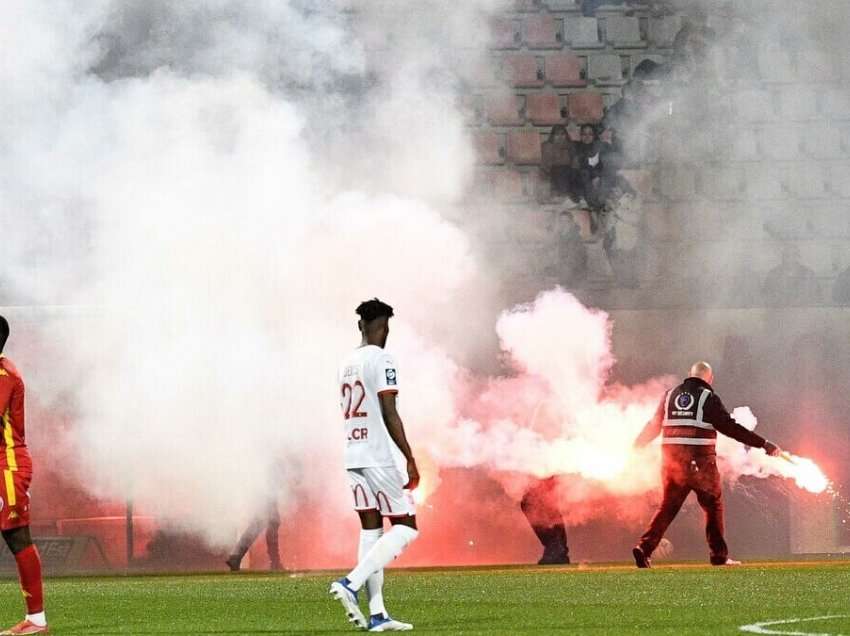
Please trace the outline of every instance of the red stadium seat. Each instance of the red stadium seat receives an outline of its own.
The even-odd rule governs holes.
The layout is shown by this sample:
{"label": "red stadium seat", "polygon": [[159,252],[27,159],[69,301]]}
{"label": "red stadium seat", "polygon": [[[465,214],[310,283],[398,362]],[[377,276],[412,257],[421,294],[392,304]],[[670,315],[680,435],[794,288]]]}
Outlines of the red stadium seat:
{"label": "red stadium seat", "polygon": [[516,21],[506,18],[496,18],[491,23],[491,40],[490,44],[491,48],[500,49],[507,49],[518,48],[522,41],[518,23]]}
{"label": "red stadium seat", "polygon": [[522,125],[524,121],[520,113],[522,106],[522,97],[513,94],[507,95],[501,94],[491,95],[484,96],[486,119],[491,125],[498,126],[509,126]]}
{"label": "red stadium seat", "polygon": [[471,73],[469,80],[473,86],[482,88],[499,86],[504,84],[497,74],[498,66],[492,59],[485,59],[475,66]]}
{"label": "red stadium seat", "polygon": [[504,135],[490,131],[476,131],[473,138],[477,156],[479,162],[485,164],[500,164],[504,163],[505,152],[504,143]]}
{"label": "red stadium seat", "polygon": [[525,41],[530,48],[561,48],[562,44],[562,40],[561,21],[549,15],[534,15],[525,18]]}
{"label": "red stadium seat", "polygon": [[590,91],[584,91],[570,94],[567,98],[569,120],[579,123],[597,123],[601,121],[603,116],[603,97],[601,93]]}
{"label": "red stadium seat", "polygon": [[507,156],[509,160],[516,164],[539,164],[541,160],[541,137],[539,132],[535,129],[523,129],[519,130],[513,130],[508,133],[507,140]]}
{"label": "red stadium seat", "polygon": [[565,122],[561,112],[561,108],[559,96],[554,93],[537,93],[535,94],[529,94],[526,99],[526,114],[528,119],[535,125],[551,125]]}
{"label": "red stadium seat", "polygon": [[584,87],[587,83],[583,76],[583,68],[582,59],[576,55],[568,54],[554,54],[545,57],[545,77],[554,87]]}
{"label": "red stadium seat", "polygon": [[518,54],[506,56],[503,61],[503,71],[508,81],[515,87],[541,87],[544,83],[544,78],[542,66],[542,61],[535,56]]}

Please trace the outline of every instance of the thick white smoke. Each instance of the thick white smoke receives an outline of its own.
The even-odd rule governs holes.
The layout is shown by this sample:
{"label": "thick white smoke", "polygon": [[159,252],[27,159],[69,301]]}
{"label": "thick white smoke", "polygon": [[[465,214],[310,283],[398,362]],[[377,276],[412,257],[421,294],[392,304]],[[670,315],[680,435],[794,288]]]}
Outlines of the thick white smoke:
{"label": "thick white smoke", "polygon": [[[450,88],[428,84],[428,74],[440,71],[438,37],[427,50],[379,44],[396,53],[396,68],[371,68],[362,24],[384,34],[400,23],[398,12],[375,13],[368,5],[314,11],[295,3],[222,1],[181,3],[101,2],[79,9],[75,3],[14,2],[4,31],[2,79],[6,85],[2,134],[3,216],[14,221],[11,261],[24,265],[6,273],[31,300],[91,306],[78,331],[61,345],[71,375],[42,383],[33,369],[33,392],[72,388],[79,416],[70,438],[53,443],[71,446],[76,465],[68,467],[93,494],[111,500],[135,499],[138,508],[202,534],[213,543],[225,544],[271,493],[280,492],[286,509],[300,492],[321,493],[327,508],[344,511],[348,502],[342,470],[334,371],[339,358],[358,341],[354,306],[377,294],[397,307],[392,344],[402,359],[417,361],[404,381],[419,388],[405,404],[416,431],[418,412],[443,420],[451,411],[445,353],[434,353],[433,338],[451,330],[451,309],[462,297],[479,309],[486,307],[473,290],[486,288],[465,236],[442,220],[437,207],[458,199],[472,166],[472,153]],[[358,107],[362,122],[340,111],[330,80],[347,76],[378,83]],[[467,18],[453,28],[476,31],[472,20],[492,3],[469,3]],[[436,3],[406,3],[426,22],[436,20]],[[336,178],[347,171],[372,176],[359,190]],[[314,92],[327,90],[329,104],[316,104]],[[323,139],[320,124],[343,141]],[[73,246],[66,253],[50,250],[63,242]],[[313,82],[303,100],[298,86]],[[42,252],[27,260],[28,254],[44,242]]]}
{"label": "thick white smoke", "polygon": [[[612,357],[609,320],[558,289],[496,318],[492,276],[472,250],[472,238],[443,219],[468,186],[474,160],[453,82],[486,56],[486,21],[504,2],[431,0],[388,3],[203,2],[11,1],[0,29],[0,79],[4,86],[0,139],[0,213],[10,229],[6,243],[11,290],[39,303],[66,303],[90,308],[61,343],[64,377],[41,382],[43,370],[31,369],[33,393],[73,391],[78,418],[68,439],[55,440],[57,456],[75,458],[69,468],[94,495],[112,500],[135,499],[139,508],[204,535],[212,544],[225,545],[269,495],[278,491],[286,509],[306,493],[321,501],[323,514],[349,517],[334,377],[337,361],[358,339],[353,308],[376,294],[396,306],[390,345],[400,360],[401,407],[414,447],[422,450],[432,488],[440,466],[483,466],[505,476],[504,485],[514,496],[522,492],[513,475],[573,474],[611,494],[639,494],[657,485],[657,453],[634,454],[630,446],[670,379],[632,388],[609,385]],[[508,377],[481,378],[466,370],[464,360],[491,338],[494,326],[511,366]]]}

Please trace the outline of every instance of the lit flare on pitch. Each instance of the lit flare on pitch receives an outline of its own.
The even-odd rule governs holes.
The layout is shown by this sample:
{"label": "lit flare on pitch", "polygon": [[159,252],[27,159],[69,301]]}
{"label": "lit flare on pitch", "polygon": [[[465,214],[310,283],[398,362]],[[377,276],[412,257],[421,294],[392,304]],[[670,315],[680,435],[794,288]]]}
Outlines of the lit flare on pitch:
{"label": "lit flare on pitch", "polygon": [[798,456],[785,451],[780,456],[783,462],[777,462],[779,471],[785,478],[793,478],[799,487],[812,493],[818,494],[824,492],[829,485],[829,480],[820,468],[815,462],[808,458]]}

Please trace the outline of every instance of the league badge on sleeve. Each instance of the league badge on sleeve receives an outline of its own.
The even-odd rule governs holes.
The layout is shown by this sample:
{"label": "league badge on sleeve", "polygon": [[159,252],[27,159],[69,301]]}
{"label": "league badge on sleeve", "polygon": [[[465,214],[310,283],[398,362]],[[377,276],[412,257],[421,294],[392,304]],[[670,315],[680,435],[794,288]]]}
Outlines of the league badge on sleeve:
{"label": "league badge on sleeve", "polygon": [[385,371],[386,381],[387,385],[392,386],[397,384],[397,379],[396,370],[393,368],[387,368]]}

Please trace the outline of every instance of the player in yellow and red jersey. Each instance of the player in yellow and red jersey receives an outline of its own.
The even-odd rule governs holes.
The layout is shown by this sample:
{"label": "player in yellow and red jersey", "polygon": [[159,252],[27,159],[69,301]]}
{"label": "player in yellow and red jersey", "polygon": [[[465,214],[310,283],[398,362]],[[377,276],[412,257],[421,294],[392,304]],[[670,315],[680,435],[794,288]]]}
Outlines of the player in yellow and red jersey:
{"label": "player in yellow and red jersey", "polygon": [[0,530],[5,541],[16,560],[21,586],[26,603],[27,613],[25,620],[4,631],[0,635],[42,634],[48,632],[44,608],[41,563],[37,549],[32,541],[30,531],[30,509],[29,488],[32,477],[32,463],[25,440],[24,381],[14,365],[2,352],[10,332],[8,321],[0,315],[0,415],[2,419],[2,431],[0,441]]}

